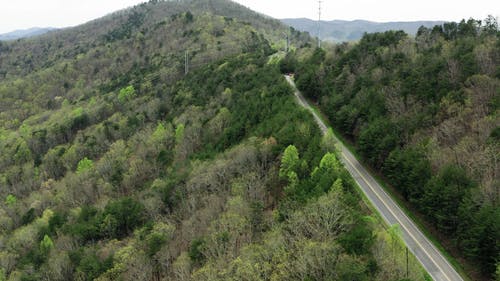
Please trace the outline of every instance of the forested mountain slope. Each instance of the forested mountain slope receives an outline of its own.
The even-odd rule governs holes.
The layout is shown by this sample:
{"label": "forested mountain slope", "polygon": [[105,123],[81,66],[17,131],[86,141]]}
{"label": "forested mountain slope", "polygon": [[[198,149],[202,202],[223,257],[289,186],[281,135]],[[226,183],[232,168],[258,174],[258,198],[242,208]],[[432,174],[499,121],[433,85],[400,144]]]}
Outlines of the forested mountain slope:
{"label": "forested mountain slope", "polygon": [[[55,32],[39,37],[0,44],[0,280],[399,280],[406,276],[413,280],[424,280],[425,275],[413,258],[406,272],[404,252],[396,229],[384,230],[358,197],[352,181],[320,134],[311,117],[296,105],[272,55],[284,40],[278,40],[288,28],[276,21],[257,14],[229,1],[151,1],[75,28]],[[307,36],[294,32],[291,40],[295,46],[307,45]],[[184,61],[188,50],[190,70],[185,76]]]}
{"label": "forested mountain slope", "polygon": [[[500,90],[500,35],[496,20],[492,16],[483,22],[472,20],[446,24],[429,29],[422,27],[414,40],[402,31],[367,34],[355,45],[338,45],[328,50],[317,50],[297,66],[297,84],[311,99],[315,100],[337,129],[347,138],[354,141],[360,154],[376,169],[382,173],[395,189],[436,228],[439,233],[458,250],[457,255],[469,259],[475,269],[492,278],[498,268],[496,264],[500,258],[500,168],[498,161],[500,154],[500,118],[499,114]],[[292,69],[297,62],[291,54],[281,67]]]}

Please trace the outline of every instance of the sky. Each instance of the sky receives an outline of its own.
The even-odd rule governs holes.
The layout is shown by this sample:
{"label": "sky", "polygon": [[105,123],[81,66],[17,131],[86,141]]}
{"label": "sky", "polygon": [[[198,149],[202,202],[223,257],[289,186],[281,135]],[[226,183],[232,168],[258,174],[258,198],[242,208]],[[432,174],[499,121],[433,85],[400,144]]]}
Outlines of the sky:
{"label": "sky", "polygon": [[[339,19],[348,20],[361,19],[381,22],[390,21],[434,20],[457,21],[466,18],[484,19],[489,14],[500,18],[500,0],[414,0],[410,1],[400,0],[322,0],[322,19],[328,20]],[[65,27],[78,25],[103,16],[114,11],[141,3],[144,0],[0,0],[0,33],[33,27]],[[235,0],[241,4],[259,12],[277,18],[293,18],[304,17],[318,19],[318,1],[314,0]]]}

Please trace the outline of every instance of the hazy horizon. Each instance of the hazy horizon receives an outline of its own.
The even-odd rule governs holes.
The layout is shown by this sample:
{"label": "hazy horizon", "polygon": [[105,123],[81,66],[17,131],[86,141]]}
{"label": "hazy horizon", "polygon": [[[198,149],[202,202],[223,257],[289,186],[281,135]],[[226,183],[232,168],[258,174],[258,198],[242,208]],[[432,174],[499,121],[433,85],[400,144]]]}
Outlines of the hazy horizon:
{"label": "hazy horizon", "polygon": [[[482,20],[490,14],[498,18],[500,11],[500,2],[491,0],[479,0],[470,5],[453,1],[437,1],[425,0],[409,3],[393,0],[383,0],[375,2],[368,0],[337,0],[333,6],[333,1],[322,1],[322,20],[328,21],[335,20],[365,20],[374,22],[415,21],[458,21],[465,19],[473,18]],[[33,0],[19,1],[9,1],[0,5],[0,33],[4,33],[36,27],[47,27],[62,28],[74,26],[96,19],[116,11],[145,2],[140,0],[109,0],[105,1],[93,0],[83,1],[67,0],[48,0],[42,1]],[[318,2],[302,0],[292,2],[287,0],[275,0],[270,4],[268,0],[235,0],[239,3],[253,10],[278,19],[291,18],[305,18],[317,20],[318,16]]]}

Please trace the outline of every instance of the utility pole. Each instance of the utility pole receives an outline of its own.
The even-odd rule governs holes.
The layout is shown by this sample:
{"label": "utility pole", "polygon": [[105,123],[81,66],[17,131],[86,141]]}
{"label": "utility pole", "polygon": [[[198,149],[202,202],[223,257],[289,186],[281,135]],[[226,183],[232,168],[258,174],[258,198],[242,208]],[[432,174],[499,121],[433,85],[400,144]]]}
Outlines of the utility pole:
{"label": "utility pole", "polygon": [[189,72],[189,54],[187,50],[185,52],[185,74],[186,76]]}
{"label": "utility pole", "polygon": [[322,0],[318,0],[319,7],[318,10],[319,13],[317,14],[319,15],[318,18],[318,48],[321,48],[321,8]]}
{"label": "utility pole", "polygon": [[284,34],[286,38],[286,47],[285,52],[288,53],[290,49],[290,39],[288,34],[286,33],[284,33]]}
{"label": "utility pole", "polygon": [[406,277],[408,280],[409,276],[409,260],[408,251],[408,247],[406,247]]}

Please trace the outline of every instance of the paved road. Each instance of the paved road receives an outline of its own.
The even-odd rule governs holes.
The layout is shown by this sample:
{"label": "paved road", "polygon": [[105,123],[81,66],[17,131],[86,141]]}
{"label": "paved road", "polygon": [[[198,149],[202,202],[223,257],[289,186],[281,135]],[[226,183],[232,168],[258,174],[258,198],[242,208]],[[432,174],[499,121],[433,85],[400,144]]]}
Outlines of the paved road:
{"label": "paved road", "polygon": [[[423,234],[413,222],[400,208],[369,173],[358,161],[353,155],[340,141],[336,140],[341,152],[342,161],[351,175],[358,184],[364,193],[386,222],[390,225],[398,224],[405,242],[410,251],[414,254],[435,281],[464,281],[461,277],[449,263],[445,258]],[[327,127],[296,88],[292,79],[286,75],[286,80],[293,86],[296,98],[302,106],[311,111],[315,119],[323,134],[327,132]]]}

